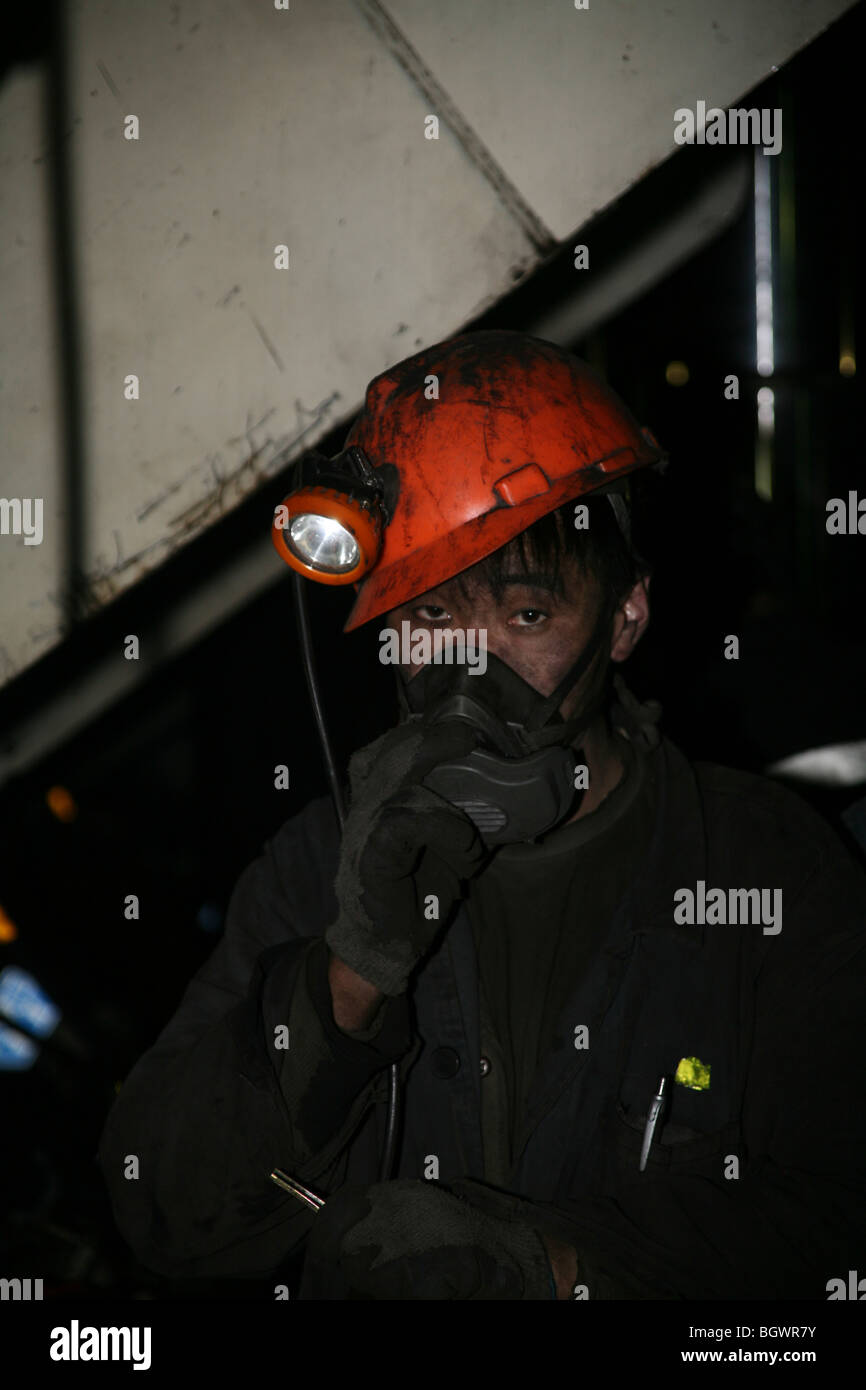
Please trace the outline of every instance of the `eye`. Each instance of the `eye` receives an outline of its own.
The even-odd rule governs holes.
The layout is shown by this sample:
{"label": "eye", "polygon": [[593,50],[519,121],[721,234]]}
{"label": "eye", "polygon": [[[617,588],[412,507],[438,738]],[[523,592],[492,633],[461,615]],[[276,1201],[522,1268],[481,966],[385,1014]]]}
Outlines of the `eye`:
{"label": "eye", "polygon": [[421,605],[413,610],[413,616],[416,616],[421,622],[434,623],[441,621],[443,618],[448,619],[449,615],[445,609],[439,606],[433,605]]}
{"label": "eye", "polygon": [[510,621],[517,626],[528,627],[538,627],[547,621],[548,615],[542,611],[537,609],[527,608],[518,612]]}

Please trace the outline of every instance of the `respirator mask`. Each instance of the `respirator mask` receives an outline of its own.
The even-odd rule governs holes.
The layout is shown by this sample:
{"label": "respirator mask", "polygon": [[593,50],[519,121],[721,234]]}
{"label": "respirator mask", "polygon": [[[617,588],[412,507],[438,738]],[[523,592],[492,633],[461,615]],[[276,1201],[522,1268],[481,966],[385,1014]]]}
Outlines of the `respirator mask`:
{"label": "respirator mask", "polygon": [[398,672],[398,690],[403,717],[427,729],[448,720],[460,721],[475,730],[479,746],[457,760],[436,766],[424,779],[425,785],[462,810],[474,822],[485,844],[491,847],[535,840],[576,812],[586,788],[586,774],[576,775],[586,764],[578,742],[605,704],[601,697],[573,718],[564,721],[558,712],[561,702],[593,662],[608,629],[609,614],[602,610],[587,646],[550,695],[545,697],[489,651],[484,672],[429,662],[409,680]]}

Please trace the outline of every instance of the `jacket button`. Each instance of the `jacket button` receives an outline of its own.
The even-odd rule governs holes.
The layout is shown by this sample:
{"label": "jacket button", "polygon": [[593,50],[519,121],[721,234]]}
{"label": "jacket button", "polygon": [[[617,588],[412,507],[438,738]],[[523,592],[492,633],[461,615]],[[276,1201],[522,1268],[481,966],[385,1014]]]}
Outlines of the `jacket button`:
{"label": "jacket button", "polygon": [[438,1079],[452,1079],[458,1072],[460,1068],[460,1058],[458,1053],[450,1047],[438,1047],[432,1054],[431,1060],[433,1073]]}
{"label": "jacket button", "polygon": [[490,1059],[483,1055],[480,1060],[480,1068],[481,1076],[483,1077],[487,1076],[491,1069],[492,1065]]}

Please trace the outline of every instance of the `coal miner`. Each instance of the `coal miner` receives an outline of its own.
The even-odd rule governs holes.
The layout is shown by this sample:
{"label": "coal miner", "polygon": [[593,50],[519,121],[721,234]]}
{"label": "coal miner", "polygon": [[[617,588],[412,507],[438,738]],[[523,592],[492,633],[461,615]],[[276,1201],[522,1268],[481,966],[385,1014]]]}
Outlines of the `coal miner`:
{"label": "coal miner", "polygon": [[[866,1265],[866,1119],[862,1059],[866,905],[863,874],[822,819],[786,790],[763,778],[688,760],[661,730],[659,706],[637,701],[619,673],[650,622],[649,567],[634,524],[640,488],[665,462],[655,439],[586,365],[560,348],[515,332],[473,332],[420,351],[377,377],[338,457],[306,459],[273,531],[282,557],[308,579],[356,585],[347,631],[366,626],[394,666],[399,722],[350,760],[343,826],[331,797],[314,801],[282,826],[236,883],[220,945],[192,981],[174,1017],[124,1082],[101,1137],[100,1160],[120,1229],[143,1264],[169,1278],[281,1280],[294,1260],[301,1299],[826,1299],[831,1283]],[[127,1154],[139,1156],[139,1180],[125,1180]]]}

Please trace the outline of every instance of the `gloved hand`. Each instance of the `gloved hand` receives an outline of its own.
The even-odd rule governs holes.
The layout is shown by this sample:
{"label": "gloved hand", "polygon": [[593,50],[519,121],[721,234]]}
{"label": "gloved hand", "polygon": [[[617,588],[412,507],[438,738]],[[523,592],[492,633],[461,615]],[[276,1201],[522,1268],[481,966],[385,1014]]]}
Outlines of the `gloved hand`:
{"label": "gloved hand", "polygon": [[[420,783],[432,768],[476,747],[476,736],[468,726],[450,720],[426,730],[414,720],[397,726],[353,756],[349,764],[351,794],[335,885],[340,914],[324,935],[332,951],[361,976],[389,996],[404,992],[410,973],[427,950],[461,891],[461,883],[477,872],[487,853],[474,825],[464,813]],[[439,909],[425,908],[425,898],[436,896]]]}
{"label": "gloved hand", "polygon": [[347,1299],[353,1296],[379,1300],[550,1300],[555,1296],[552,1271],[542,1237],[529,1222],[524,1202],[469,1180],[458,1180],[447,1187],[432,1181],[412,1179],[379,1183],[369,1187],[343,1186],[316,1215],[308,1243],[299,1297],[303,1299]]}

